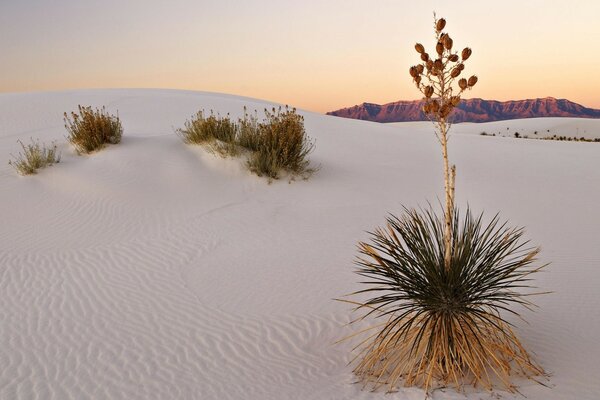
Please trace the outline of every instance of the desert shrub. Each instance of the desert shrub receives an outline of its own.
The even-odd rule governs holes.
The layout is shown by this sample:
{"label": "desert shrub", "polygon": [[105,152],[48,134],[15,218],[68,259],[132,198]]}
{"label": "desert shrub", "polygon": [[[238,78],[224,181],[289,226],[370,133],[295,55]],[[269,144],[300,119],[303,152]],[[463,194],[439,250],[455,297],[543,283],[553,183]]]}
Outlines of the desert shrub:
{"label": "desert shrub", "polygon": [[237,134],[237,126],[228,116],[222,117],[218,114],[216,115],[211,111],[209,116],[205,116],[204,110],[200,110],[191,120],[185,122],[184,128],[177,131],[185,143],[190,144],[197,144],[204,145],[209,149],[218,153],[224,156],[229,155],[237,155],[237,150],[236,140]]}
{"label": "desert shrub", "polygon": [[9,164],[13,166],[18,173],[22,175],[36,174],[38,169],[60,162],[60,153],[57,152],[57,147],[53,142],[49,147],[42,143],[31,138],[31,144],[25,145],[20,139],[18,142],[22,148],[22,152],[19,153],[18,156],[13,156],[13,160],[9,160]]}
{"label": "desert shrub", "polygon": [[93,109],[89,107],[78,105],[79,114],[72,112],[70,117],[66,112],[64,116],[65,127],[68,132],[68,140],[76,149],[78,153],[89,153],[101,149],[107,144],[116,144],[121,141],[123,130],[119,117],[107,113],[104,107],[100,109]]}
{"label": "desert shrub", "polygon": [[303,117],[297,113],[295,109],[289,109],[286,105],[285,110],[273,108],[271,111],[265,110],[265,119],[259,122],[257,113],[249,114],[245,107],[243,118],[238,119],[237,123],[231,120],[229,116],[223,117],[212,112],[206,117],[204,111],[200,111],[190,120],[185,122],[184,128],[176,130],[178,134],[186,144],[199,144],[223,156],[229,156],[238,155],[242,150],[248,153],[247,165],[250,170],[260,176],[266,176],[270,179],[277,179],[282,171],[290,172],[292,176],[299,175],[306,177],[315,170],[309,167],[308,155],[314,148],[314,142],[306,135]]}
{"label": "desert shrub", "polygon": [[431,208],[423,210],[407,210],[400,218],[389,216],[386,229],[378,229],[373,233],[371,243],[359,243],[358,274],[366,279],[367,288],[357,293],[374,295],[370,299],[361,302],[357,308],[366,310],[364,317],[375,316],[383,322],[373,327],[379,329],[359,346],[361,359],[354,372],[366,382],[370,382],[377,386],[387,384],[392,388],[402,378],[406,386],[421,386],[427,390],[435,385],[453,384],[458,388],[469,383],[491,389],[495,381],[499,381],[510,391],[516,390],[510,383],[511,372],[517,372],[527,377],[542,374],[544,370],[532,361],[503,315],[507,313],[519,317],[518,313],[511,309],[511,305],[531,307],[526,296],[532,294],[519,292],[528,286],[530,275],[545,266],[535,266],[539,248],[530,248],[522,241],[523,229],[510,229],[495,216],[489,224],[482,223],[482,216],[474,217],[468,209],[463,218],[455,209],[452,221],[453,238],[450,269],[445,266],[444,232],[445,218],[436,215]]}
{"label": "desert shrub", "polygon": [[286,107],[284,111],[280,108],[265,111],[266,120],[258,124],[258,137],[253,145],[258,146],[248,160],[249,169],[258,175],[276,179],[282,170],[297,174],[304,175],[310,173],[308,155],[314,148],[314,142],[306,135],[303,117],[296,113],[296,109],[290,109]]}

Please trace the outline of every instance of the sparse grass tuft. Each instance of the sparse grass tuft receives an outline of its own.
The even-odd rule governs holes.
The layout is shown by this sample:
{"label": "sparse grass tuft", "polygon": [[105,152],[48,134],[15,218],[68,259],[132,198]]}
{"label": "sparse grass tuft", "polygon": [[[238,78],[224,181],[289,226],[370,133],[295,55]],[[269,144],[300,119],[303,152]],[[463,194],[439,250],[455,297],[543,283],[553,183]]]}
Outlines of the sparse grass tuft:
{"label": "sparse grass tuft", "polygon": [[21,151],[17,157],[13,156],[14,159],[9,161],[9,164],[13,166],[18,173],[22,175],[27,175],[36,174],[38,169],[60,162],[60,153],[57,152],[57,147],[53,142],[49,148],[44,144],[32,138],[31,140],[31,144],[25,145],[22,141],[18,141],[22,148],[22,153]]}
{"label": "sparse grass tuft", "polygon": [[527,242],[522,241],[523,230],[509,228],[495,217],[486,226],[482,221],[482,216],[474,217],[469,210],[462,217],[455,209],[452,221],[453,236],[450,269],[445,266],[445,219],[436,215],[433,210],[407,210],[400,218],[389,216],[386,229],[378,229],[373,233],[371,243],[359,243],[358,274],[363,277],[367,288],[354,293],[374,297],[356,303],[356,310],[365,310],[364,317],[375,316],[382,322],[369,330],[369,336],[356,347],[361,350],[355,359],[357,376],[375,389],[386,384],[391,390],[401,382],[406,386],[421,386],[428,392],[431,387],[453,385],[459,389],[466,384],[480,385],[490,390],[499,383],[511,392],[517,391],[510,381],[511,374],[516,373],[530,378],[545,372],[533,361],[523,347],[503,314],[521,315],[510,309],[511,305],[533,306],[525,297],[533,293],[521,293],[529,287],[530,276],[545,266],[535,266],[539,248],[527,248]]}
{"label": "sparse grass tuft", "polygon": [[119,117],[111,115],[106,112],[105,108],[92,110],[92,108],[79,105],[78,108],[79,114],[72,112],[70,117],[66,112],[64,116],[65,127],[69,134],[67,138],[71,144],[75,147],[78,153],[90,153],[102,148],[107,144],[116,144],[121,141],[123,130]]}

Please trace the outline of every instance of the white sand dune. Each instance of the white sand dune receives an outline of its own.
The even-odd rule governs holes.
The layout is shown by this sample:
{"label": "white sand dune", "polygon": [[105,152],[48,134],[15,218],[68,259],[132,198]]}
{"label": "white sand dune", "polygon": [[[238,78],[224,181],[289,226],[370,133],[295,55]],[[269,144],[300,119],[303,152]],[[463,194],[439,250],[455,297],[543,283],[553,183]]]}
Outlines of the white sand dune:
{"label": "white sand dune", "polygon": [[[357,241],[368,239],[366,232],[383,223],[387,213],[436,201],[442,190],[439,149],[431,130],[409,124],[389,126],[304,112],[308,134],[317,140],[311,159],[322,169],[307,181],[268,183],[246,171],[240,161],[215,157],[181,142],[173,131],[200,108],[241,116],[243,105],[261,110],[268,102],[220,94],[163,90],[91,90],[85,91],[0,95],[0,180],[0,399],[423,399],[423,391],[411,387],[390,395],[360,390],[349,367],[351,343],[332,344],[352,331],[344,325],[350,320],[349,306],[331,300],[359,288],[353,265]],[[522,140],[457,134],[452,140],[450,152],[458,168],[457,186],[458,202],[492,214],[498,211],[515,225],[526,225],[529,238],[543,246],[542,258],[553,264],[537,278],[538,286],[556,293],[537,298],[538,312],[523,312],[530,324],[519,323],[520,338],[552,376],[547,387],[524,381],[520,391],[530,399],[596,399],[600,394],[598,374],[600,319],[600,248],[598,242],[600,183],[600,148],[597,144]],[[75,109],[77,104],[105,106],[112,112],[118,110],[125,129],[123,142],[93,155],[78,157],[66,143],[61,113]],[[20,149],[16,141],[31,137],[60,143],[62,162],[30,177],[20,177],[5,162]],[[461,399],[465,396],[450,389],[435,391],[434,399]],[[469,393],[468,399],[491,398],[489,393]],[[498,390],[503,399],[516,397]]]}
{"label": "white sand dune", "polygon": [[[483,123],[465,123],[455,124],[451,131],[456,134],[474,134],[481,135],[482,133],[499,137],[509,137],[514,138],[516,132],[521,138],[535,139],[550,138],[554,136],[560,137],[594,139],[600,138],[600,119],[574,118],[564,118],[545,117],[541,118],[532,118],[498,121]],[[385,125],[397,126],[406,128],[410,126],[415,130],[426,132],[431,130],[431,123],[427,121],[419,121],[417,122],[391,123]]]}

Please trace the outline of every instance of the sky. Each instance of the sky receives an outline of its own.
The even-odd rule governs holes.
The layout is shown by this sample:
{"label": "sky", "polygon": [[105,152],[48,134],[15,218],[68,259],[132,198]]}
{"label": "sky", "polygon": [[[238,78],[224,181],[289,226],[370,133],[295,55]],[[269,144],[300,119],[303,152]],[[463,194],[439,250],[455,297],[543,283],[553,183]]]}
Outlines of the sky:
{"label": "sky", "polygon": [[0,92],[21,92],[92,88],[171,88],[230,93],[274,101],[313,111],[324,112],[365,102],[380,103],[421,98],[407,70],[419,60],[413,44],[420,42],[433,53],[433,12],[447,20],[446,31],[453,37],[456,48],[471,47],[474,53],[466,64],[465,73],[479,76],[478,85],[465,96],[499,100],[514,100],[549,96],[568,99],[590,107],[600,108],[600,23],[600,0],[516,0],[480,1],[330,0],[169,0],[0,0]]}

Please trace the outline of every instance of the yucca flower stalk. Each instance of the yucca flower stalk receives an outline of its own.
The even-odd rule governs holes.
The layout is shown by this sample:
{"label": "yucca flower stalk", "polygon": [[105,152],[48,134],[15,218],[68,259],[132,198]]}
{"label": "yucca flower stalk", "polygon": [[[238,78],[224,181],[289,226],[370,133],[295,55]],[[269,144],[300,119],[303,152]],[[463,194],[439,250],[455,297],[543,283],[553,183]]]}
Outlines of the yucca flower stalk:
{"label": "yucca flower stalk", "polygon": [[477,77],[473,75],[469,79],[459,78],[464,70],[464,64],[472,54],[471,48],[464,48],[460,54],[453,48],[453,41],[449,34],[443,31],[447,22],[442,18],[438,19],[434,17],[434,28],[436,43],[436,58],[431,58],[422,44],[417,43],[414,48],[420,55],[421,63],[409,68],[409,72],[415,84],[424,96],[423,112],[435,123],[436,136],[441,145],[444,165],[445,203],[445,255],[444,259],[446,268],[450,268],[452,241],[451,221],[454,205],[455,182],[456,168],[454,164],[450,166],[447,145],[450,126],[448,118],[455,107],[459,105],[461,94],[466,90],[470,90],[477,82]]}

